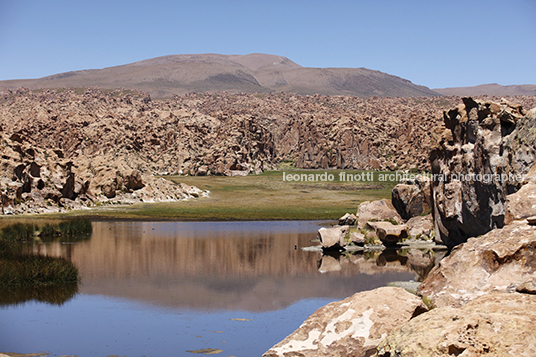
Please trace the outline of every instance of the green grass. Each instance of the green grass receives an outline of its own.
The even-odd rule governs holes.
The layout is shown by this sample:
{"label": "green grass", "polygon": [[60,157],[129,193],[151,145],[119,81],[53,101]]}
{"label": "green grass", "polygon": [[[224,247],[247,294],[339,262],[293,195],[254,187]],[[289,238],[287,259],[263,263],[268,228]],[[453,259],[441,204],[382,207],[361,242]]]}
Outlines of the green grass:
{"label": "green grass", "polygon": [[30,222],[28,219],[16,217],[3,218],[0,222],[0,240],[6,242],[15,243],[13,242],[29,241],[37,238],[48,241],[52,240],[56,240],[60,237],[60,241],[72,241],[80,238],[85,239],[92,231],[91,221],[87,219],[51,220],[44,215],[39,219],[32,219]]}
{"label": "green grass", "polygon": [[[0,230],[0,287],[4,288],[8,287],[12,288],[44,286],[63,284],[77,284],[79,277],[78,268],[64,258],[36,255],[20,254],[20,242],[43,238],[64,239],[76,239],[78,235],[91,233],[91,221],[87,220],[73,220],[58,222],[34,220],[31,224],[21,221],[6,225],[9,221],[5,220],[1,222],[3,226]],[[56,299],[51,292],[36,291],[32,290],[32,294],[44,295],[44,300],[61,301],[60,296]]]}
{"label": "green grass", "polygon": [[56,284],[70,284],[77,283],[79,279],[78,269],[71,263],[63,258],[34,255],[16,255],[12,256],[5,256],[0,259],[0,287],[35,286],[37,285],[44,286]]}
{"label": "green grass", "polygon": [[[336,219],[348,212],[355,213],[359,204],[364,201],[390,198],[392,188],[396,182],[381,181],[378,172],[370,173],[372,181],[340,181],[339,171],[307,170],[289,170],[283,171],[271,171],[261,174],[242,177],[208,176],[170,176],[166,178],[174,182],[180,182],[198,187],[211,192],[208,198],[203,197],[186,201],[163,203],[139,204],[128,206],[104,206],[88,211],[69,212],[69,216],[89,216],[113,219],[231,220],[297,220],[320,219]],[[332,181],[321,179],[307,182],[283,181],[283,174],[314,175],[325,173],[334,175]],[[344,171],[348,173],[366,175],[367,171]]]}

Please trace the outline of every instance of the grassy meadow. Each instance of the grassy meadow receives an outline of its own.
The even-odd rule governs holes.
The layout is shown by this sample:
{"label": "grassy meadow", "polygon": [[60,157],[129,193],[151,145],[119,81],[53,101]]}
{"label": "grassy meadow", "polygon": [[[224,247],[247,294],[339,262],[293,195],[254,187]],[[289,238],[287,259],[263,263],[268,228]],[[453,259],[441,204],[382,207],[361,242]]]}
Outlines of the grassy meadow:
{"label": "grassy meadow", "polygon": [[[137,204],[130,206],[104,206],[88,211],[69,212],[70,216],[80,215],[116,219],[230,220],[289,220],[336,219],[347,212],[354,213],[360,202],[390,197],[390,192],[396,181],[382,180],[382,175],[388,175],[393,173],[369,172],[365,171],[297,170],[290,169],[283,171],[269,171],[261,174],[235,177],[217,176],[166,176],[169,180],[199,187],[201,190],[210,190],[210,196],[186,201],[161,203]],[[349,174],[355,179],[359,174],[359,180],[348,181]],[[314,180],[301,181],[303,177]],[[293,180],[299,176],[300,181]],[[346,174],[342,177],[341,172]]]}

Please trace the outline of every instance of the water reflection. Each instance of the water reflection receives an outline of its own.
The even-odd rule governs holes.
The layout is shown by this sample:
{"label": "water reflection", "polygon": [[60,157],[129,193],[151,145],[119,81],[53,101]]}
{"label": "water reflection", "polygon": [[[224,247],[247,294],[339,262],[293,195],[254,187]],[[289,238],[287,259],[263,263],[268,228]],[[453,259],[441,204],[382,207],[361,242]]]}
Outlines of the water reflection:
{"label": "water reflection", "polygon": [[[407,280],[422,276],[436,257],[426,252],[392,251],[323,256],[319,253],[303,251],[299,248],[313,245],[320,222],[221,222],[199,223],[171,222],[92,222],[92,235],[83,241],[33,240],[22,247],[26,252],[65,257],[79,268],[82,278],[77,295],[61,307],[48,304],[31,303],[0,308],[0,344],[5,350],[24,352],[45,350],[55,355],[105,356],[109,355],[156,356],[189,355],[185,351],[212,348],[224,350],[224,355],[243,356],[259,356],[298,327],[316,309],[332,301],[347,297],[357,292],[383,286],[392,281]],[[11,296],[10,300],[2,300],[0,304],[9,304],[17,301],[17,292],[8,291],[3,297]],[[49,290],[48,302],[61,301],[56,290]],[[248,321],[236,321],[244,317]]]}
{"label": "water reflection", "polygon": [[430,249],[387,249],[382,251],[354,252],[348,252],[340,253],[336,251],[317,253],[320,257],[317,263],[318,271],[322,273],[330,273],[343,271],[347,265],[351,265],[351,270],[360,274],[381,274],[390,271],[414,272],[413,280],[419,282],[423,281],[434,266],[444,255],[447,251],[442,251],[436,252]]}
{"label": "water reflection", "polygon": [[33,300],[54,305],[62,305],[74,297],[78,292],[78,284],[57,284],[59,285],[43,286],[34,286],[12,287],[3,287],[0,296],[0,306],[6,306],[22,304]]}
{"label": "water reflection", "polygon": [[[49,254],[40,248],[53,247],[59,247],[61,243],[66,241],[75,242],[89,237],[92,229],[91,222],[85,219],[57,221],[53,220],[33,222],[29,223],[17,220],[13,221],[3,220],[0,227],[0,286],[2,290],[0,297],[0,306],[19,304],[33,300],[57,305],[61,305],[75,296],[78,291],[78,272],[75,266],[64,259],[53,258],[54,254]],[[42,244],[43,242],[56,243],[47,245]],[[25,245],[24,242],[31,242]]]}
{"label": "water reflection", "polygon": [[304,298],[344,298],[357,292],[386,285],[389,281],[419,278],[430,268],[410,263],[416,259],[414,252],[402,256],[392,252],[336,256],[324,256],[299,249],[311,245],[321,222],[279,222],[93,222],[91,239],[73,244],[58,242],[43,242],[26,246],[28,251],[55,256],[63,256],[78,266],[82,276],[81,293],[106,295],[134,299],[166,306],[202,309],[226,309],[256,311],[264,311],[280,309]]}

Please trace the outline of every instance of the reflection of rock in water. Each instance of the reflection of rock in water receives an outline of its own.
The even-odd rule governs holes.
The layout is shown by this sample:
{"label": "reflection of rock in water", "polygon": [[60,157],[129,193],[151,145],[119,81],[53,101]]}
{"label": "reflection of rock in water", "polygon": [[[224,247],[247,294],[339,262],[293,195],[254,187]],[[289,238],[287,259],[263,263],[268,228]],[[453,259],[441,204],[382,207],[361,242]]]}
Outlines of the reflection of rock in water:
{"label": "reflection of rock in water", "polygon": [[319,266],[318,271],[321,273],[332,272],[337,271],[341,271],[340,255],[337,257],[330,255],[323,255],[320,261],[319,262]]}
{"label": "reflection of rock in water", "polygon": [[321,258],[317,263],[318,272],[324,273],[341,271],[346,264],[350,264],[358,266],[361,273],[366,274],[374,274],[383,273],[391,271],[412,271],[415,275],[415,281],[423,281],[434,266],[444,255],[447,251],[442,251],[436,252],[429,249],[388,249],[381,251],[357,252],[340,254],[336,252],[324,253]]}
{"label": "reflection of rock in water", "polygon": [[389,281],[411,279],[408,268],[399,266],[392,269],[369,268],[370,263],[355,264],[350,261],[348,256],[332,257],[340,266],[340,270],[322,274],[318,270],[319,255],[293,248],[309,245],[318,228],[317,224],[305,229],[302,223],[277,223],[249,222],[232,223],[222,222],[200,223],[172,222],[93,222],[92,238],[76,244],[47,243],[34,248],[49,255],[68,257],[79,269],[82,276],[81,293],[124,297],[170,306],[197,308],[230,308],[254,311],[265,311],[283,308],[303,298],[343,298],[360,291],[367,290],[386,285]]}
{"label": "reflection of rock in water", "polygon": [[423,281],[434,266],[435,264],[435,252],[432,250],[428,250],[410,249],[407,253],[408,263],[416,274],[415,281]]}

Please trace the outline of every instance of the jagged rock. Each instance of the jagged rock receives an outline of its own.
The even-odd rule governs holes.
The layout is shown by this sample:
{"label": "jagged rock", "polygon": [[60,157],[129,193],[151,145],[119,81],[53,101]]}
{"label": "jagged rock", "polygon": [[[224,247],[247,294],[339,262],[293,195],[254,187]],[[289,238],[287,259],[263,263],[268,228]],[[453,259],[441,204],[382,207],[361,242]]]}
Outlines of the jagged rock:
{"label": "jagged rock", "polygon": [[362,233],[356,232],[352,232],[349,237],[351,242],[358,245],[362,245],[366,243],[366,238],[364,234]]}
{"label": "jagged rock", "polygon": [[522,293],[532,294],[536,294],[536,279],[532,278],[528,278],[516,286],[516,291]]}
{"label": "jagged rock", "polygon": [[427,177],[418,175],[415,184],[399,184],[394,187],[392,191],[392,204],[403,219],[407,220],[413,217],[421,215],[422,213],[429,212],[431,206],[430,185],[430,181]]}
{"label": "jagged rock", "polygon": [[536,110],[532,110],[526,115],[521,106],[504,101],[500,103],[486,102],[463,97],[463,104],[443,114],[446,129],[434,130],[435,143],[430,154],[432,169],[433,191],[433,208],[437,235],[449,248],[465,241],[470,237],[477,236],[505,225],[506,196],[517,191],[521,186],[523,177],[534,164],[536,135],[533,130],[536,123]]}
{"label": "jagged rock", "polygon": [[419,294],[428,297],[435,306],[461,306],[467,302],[481,295],[492,292],[508,292],[514,290],[516,286],[521,284],[530,278],[536,278],[536,262],[534,258],[534,249],[536,245],[536,231],[534,227],[523,221],[516,221],[500,229],[493,230],[482,236],[470,239],[465,243],[454,248],[449,256],[443,259],[430,273],[419,288]]}
{"label": "jagged rock", "polygon": [[137,190],[142,188],[146,186],[143,182],[142,175],[140,171],[138,170],[132,170],[132,172],[126,176],[125,175],[124,181],[125,179],[125,187],[129,190]]}
{"label": "jagged rock", "polygon": [[366,224],[375,231],[377,236],[384,245],[395,245],[400,241],[409,237],[409,229],[407,225],[402,224],[398,225],[394,225],[390,222],[374,222],[370,221]]}
{"label": "jagged rock", "polygon": [[132,170],[123,160],[99,156],[91,158],[80,156],[73,159],[65,159],[62,151],[45,149],[33,146],[20,135],[16,137],[19,141],[14,142],[4,133],[0,133],[0,143],[3,147],[3,154],[0,158],[1,175],[0,180],[0,190],[2,210],[3,214],[58,212],[70,209],[83,209],[93,205],[97,202],[106,202],[110,200],[123,203],[165,201],[182,199],[207,194],[199,189],[183,185],[177,185],[168,181],[162,182],[150,176],[145,176],[138,170]]}
{"label": "jagged rock", "polygon": [[533,330],[536,322],[536,297],[524,294],[492,293],[478,297],[461,308],[445,307],[437,308],[420,315],[392,331],[380,344],[377,349],[377,357],[405,356],[409,357],[432,356],[475,356],[479,355],[500,356],[532,356],[536,347],[536,335]]}
{"label": "jagged rock", "polygon": [[339,218],[339,225],[355,225],[353,224],[357,221],[357,217],[354,214],[346,213],[346,214]]}
{"label": "jagged rock", "polygon": [[536,205],[534,205],[536,198],[536,183],[531,182],[524,185],[515,193],[506,196],[506,201],[505,224],[508,224],[515,220],[522,220],[536,215]]}
{"label": "jagged rock", "polygon": [[432,238],[435,236],[433,220],[431,214],[426,216],[419,216],[413,217],[406,222],[409,229],[409,235],[414,239],[422,239],[427,240]]}
{"label": "jagged rock", "polygon": [[394,208],[390,200],[386,199],[376,201],[368,201],[361,203],[358,207],[357,213],[358,219],[358,228],[364,228],[368,221],[375,220],[381,221],[383,220],[392,219],[398,223],[402,223],[402,219],[398,213]]}
{"label": "jagged rock", "polygon": [[295,356],[310,357],[331,356],[335,357],[352,356],[367,356],[372,354],[384,336],[399,325],[426,311],[426,307],[419,298],[401,288],[385,287],[369,291],[361,292],[341,301],[331,303],[319,309],[314,313],[294,332],[263,355],[265,357],[282,357]]}
{"label": "jagged rock", "polygon": [[345,242],[345,237],[349,230],[349,226],[340,226],[338,227],[327,228],[323,227],[319,229],[317,234],[323,248],[327,249],[344,247],[346,243]]}

